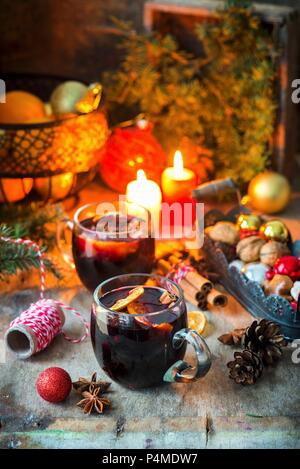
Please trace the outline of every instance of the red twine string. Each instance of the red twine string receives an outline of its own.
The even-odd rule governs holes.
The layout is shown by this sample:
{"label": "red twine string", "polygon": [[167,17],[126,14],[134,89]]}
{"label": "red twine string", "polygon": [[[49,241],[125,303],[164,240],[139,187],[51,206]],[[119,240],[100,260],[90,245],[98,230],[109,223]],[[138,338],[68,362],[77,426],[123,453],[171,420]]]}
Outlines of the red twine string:
{"label": "red twine string", "polygon": [[[4,237],[0,237],[0,240],[16,244],[29,246],[37,252],[40,263],[41,282],[40,291],[40,299],[38,302],[31,304],[28,309],[21,313],[21,315],[11,322],[10,327],[18,325],[25,325],[31,329],[36,338],[37,344],[36,353],[46,348],[57,334],[60,333],[64,334],[65,339],[73,343],[81,343],[88,335],[89,331],[89,327],[87,322],[78,311],[58,300],[44,299],[45,285],[45,272],[44,255],[37,244],[30,240],[25,240],[20,238],[16,239]],[[81,338],[75,339],[68,336],[62,331],[63,324],[61,316],[55,306],[62,308],[76,315],[83,323],[85,331]]]}

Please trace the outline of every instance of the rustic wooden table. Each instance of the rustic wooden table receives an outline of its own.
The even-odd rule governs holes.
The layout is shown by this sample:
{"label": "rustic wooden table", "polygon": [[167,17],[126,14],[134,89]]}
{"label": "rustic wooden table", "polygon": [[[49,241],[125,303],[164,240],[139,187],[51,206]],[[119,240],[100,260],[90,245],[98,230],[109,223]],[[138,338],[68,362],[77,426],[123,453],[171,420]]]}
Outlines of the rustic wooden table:
{"label": "rustic wooden table", "polygon": [[[233,350],[221,344],[217,339],[219,335],[235,327],[242,327],[250,323],[251,317],[232,297],[224,310],[218,309],[208,312],[209,325],[205,335],[213,356],[213,365],[208,375],[200,381],[190,385],[184,384],[164,385],[160,387],[141,391],[130,391],[113,383],[111,397],[113,408],[103,415],[87,417],[75,405],[78,397],[72,393],[65,403],[53,405],[47,403],[37,396],[34,384],[39,372],[48,366],[59,366],[65,368],[74,380],[81,376],[88,376],[96,369],[100,378],[105,378],[95,359],[89,339],[79,345],[73,345],[65,341],[62,336],[57,337],[47,350],[25,361],[20,361],[10,354],[3,353],[3,335],[10,321],[29,305],[37,297],[38,289],[24,289],[14,286],[14,291],[9,287],[1,292],[0,333],[1,347],[0,382],[0,448],[218,448],[300,448],[300,433],[299,364],[293,364],[291,356],[294,349],[287,347],[283,359],[275,369],[268,370],[255,386],[240,387],[228,378],[226,363],[232,358]],[[91,298],[89,293],[74,278],[68,282],[68,287],[51,287],[47,293],[53,298],[59,298],[82,311],[85,317],[89,318]],[[284,217],[292,232],[294,239],[300,238],[299,199],[295,198]],[[70,333],[79,332],[80,324],[74,321],[65,325]],[[84,193],[84,198],[94,199],[99,196],[94,187]],[[37,281],[28,279],[29,284]]]}

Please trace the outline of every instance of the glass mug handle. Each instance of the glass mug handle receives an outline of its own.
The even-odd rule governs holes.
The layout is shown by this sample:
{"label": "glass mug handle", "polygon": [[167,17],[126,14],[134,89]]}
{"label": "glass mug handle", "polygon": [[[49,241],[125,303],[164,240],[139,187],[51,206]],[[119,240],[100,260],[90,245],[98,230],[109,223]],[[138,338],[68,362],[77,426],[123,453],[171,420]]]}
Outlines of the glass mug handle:
{"label": "glass mug handle", "polygon": [[75,268],[72,252],[72,243],[67,238],[67,233],[72,233],[74,224],[71,220],[66,218],[58,223],[56,236],[57,240],[57,244],[63,258],[68,265],[73,269]]}
{"label": "glass mug handle", "polygon": [[172,341],[172,345],[176,349],[180,348],[183,345],[184,341],[188,342],[194,349],[196,353],[197,364],[193,367],[183,360],[179,360],[166,371],[163,380],[170,383],[175,382],[187,383],[196,381],[207,374],[211,366],[211,353],[205,341],[196,331],[189,329],[183,329],[174,334]]}

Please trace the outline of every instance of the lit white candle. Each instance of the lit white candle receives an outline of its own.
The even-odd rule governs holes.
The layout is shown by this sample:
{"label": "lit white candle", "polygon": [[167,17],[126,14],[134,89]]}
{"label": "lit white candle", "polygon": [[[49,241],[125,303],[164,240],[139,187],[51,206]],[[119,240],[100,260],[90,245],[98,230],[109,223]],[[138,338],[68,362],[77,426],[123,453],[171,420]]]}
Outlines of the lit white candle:
{"label": "lit white candle", "polygon": [[135,203],[148,209],[151,215],[152,224],[152,228],[156,230],[159,226],[160,215],[162,196],[160,188],[156,182],[147,179],[145,172],[142,170],[137,170],[137,179],[128,183],[126,191],[126,198],[128,202]]}

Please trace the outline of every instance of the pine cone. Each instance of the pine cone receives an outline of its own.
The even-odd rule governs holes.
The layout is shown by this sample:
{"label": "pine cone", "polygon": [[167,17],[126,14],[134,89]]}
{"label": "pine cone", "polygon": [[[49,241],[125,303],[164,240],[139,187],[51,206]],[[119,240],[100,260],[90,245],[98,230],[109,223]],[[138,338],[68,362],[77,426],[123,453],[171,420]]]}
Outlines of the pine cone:
{"label": "pine cone", "polygon": [[259,322],[255,321],[246,329],[243,342],[245,347],[258,354],[265,365],[271,365],[282,356],[282,348],[288,344],[281,333],[280,326],[275,322],[264,319]]}
{"label": "pine cone", "polygon": [[247,385],[251,385],[256,383],[257,379],[261,376],[263,368],[263,364],[261,358],[255,353],[250,350],[244,350],[243,352],[234,352],[234,360],[228,363],[227,365],[230,370],[229,373],[229,377],[234,380],[238,384]]}

